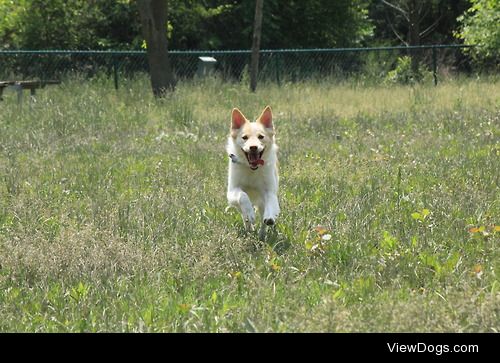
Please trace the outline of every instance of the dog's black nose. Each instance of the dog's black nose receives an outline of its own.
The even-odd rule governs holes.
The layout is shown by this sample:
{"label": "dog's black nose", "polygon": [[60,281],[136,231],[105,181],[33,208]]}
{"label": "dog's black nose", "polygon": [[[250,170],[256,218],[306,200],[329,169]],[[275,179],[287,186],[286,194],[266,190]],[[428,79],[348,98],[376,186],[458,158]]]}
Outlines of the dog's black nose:
{"label": "dog's black nose", "polygon": [[250,146],[250,151],[255,152],[257,151],[258,147],[256,146]]}

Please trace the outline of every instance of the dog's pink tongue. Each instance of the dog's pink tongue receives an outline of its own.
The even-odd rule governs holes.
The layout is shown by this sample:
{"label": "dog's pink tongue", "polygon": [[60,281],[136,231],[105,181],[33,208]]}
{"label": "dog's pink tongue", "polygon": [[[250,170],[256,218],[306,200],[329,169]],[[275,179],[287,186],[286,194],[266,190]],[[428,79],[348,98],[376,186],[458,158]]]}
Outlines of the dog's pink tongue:
{"label": "dog's pink tongue", "polygon": [[253,161],[250,163],[251,166],[255,168],[259,165],[264,165],[264,160],[260,159]]}

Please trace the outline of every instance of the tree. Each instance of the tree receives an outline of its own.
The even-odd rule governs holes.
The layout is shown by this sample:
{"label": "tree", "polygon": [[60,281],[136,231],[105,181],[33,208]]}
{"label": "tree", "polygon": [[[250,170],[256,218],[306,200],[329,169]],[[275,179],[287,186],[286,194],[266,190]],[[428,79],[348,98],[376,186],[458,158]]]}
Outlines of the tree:
{"label": "tree", "polygon": [[457,38],[464,40],[465,44],[474,45],[471,50],[472,54],[477,61],[484,64],[489,62],[498,65],[499,60],[500,38],[500,3],[496,0],[471,0],[472,6],[461,16],[458,19],[461,24],[459,31],[455,34]]}
{"label": "tree", "polygon": [[111,1],[107,0],[15,0],[0,0],[0,48],[38,49],[139,49],[143,37],[139,36],[140,23],[137,14],[136,2],[132,0]]}
{"label": "tree", "polygon": [[[387,17],[390,26],[397,38],[407,46],[420,46],[422,39],[432,32],[437,26],[441,18],[441,15],[435,19],[433,21],[430,25],[424,28],[422,26],[423,21],[431,12],[432,6],[435,1],[431,0],[382,0],[382,3],[387,6],[387,8],[398,13],[405,20],[407,27],[407,33],[406,37],[398,33],[390,19],[390,17]],[[411,57],[411,69],[414,74],[418,73],[420,61],[420,52],[415,50],[410,51]]]}
{"label": "tree", "polygon": [[142,27],[142,32],[147,44],[147,51],[150,75],[153,93],[157,97],[162,97],[167,91],[175,90],[175,81],[168,54],[167,39],[166,33],[167,27],[167,0],[138,0],[138,5]]}
{"label": "tree", "polygon": [[[421,43],[430,44],[447,44],[454,41],[453,31],[458,27],[457,17],[462,14],[470,5],[469,0],[423,0],[425,3],[425,10],[428,14],[420,21],[420,29],[431,29],[421,36]],[[374,27],[373,45],[379,46],[386,45],[391,45],[408,44],[408,22],[402,13],[383,3],[382,0],[373,0],[369,7],[369,17],[373,23]],[[399,4],[399,1],[387,0],[389,2]],[[435,23],[434,27],[430,27]]]}
{"label": "tree", "polygon": [[250,88],[252,92],[255,92],[257,84],[259,61],[260,44],[262,27],[262,18],[263,0],[256,0],[256,4],[254,25],[254,29],[252,46],[252,50],[250,70]]}

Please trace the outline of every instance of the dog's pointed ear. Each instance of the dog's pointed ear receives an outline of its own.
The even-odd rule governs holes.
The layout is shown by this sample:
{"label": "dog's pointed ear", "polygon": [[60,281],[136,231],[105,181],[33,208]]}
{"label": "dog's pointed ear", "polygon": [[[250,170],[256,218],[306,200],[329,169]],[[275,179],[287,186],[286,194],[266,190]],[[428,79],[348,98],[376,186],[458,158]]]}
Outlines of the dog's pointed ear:
{"label": "dog's pointed ear", "polygon": [[231,129],[234,130],[240,129],[247,121],[247,120],[240,110],[236,108],[235,107],[232,111],[232,116]]}
{"label": "dog's pointed ear", "polygon": [[274,129],[274,126],[272,120],[272,111],[270,106],[266,106],[266,107],[262,113],[259,117],[257,121],[262,124],[265,128],[270,129]]}

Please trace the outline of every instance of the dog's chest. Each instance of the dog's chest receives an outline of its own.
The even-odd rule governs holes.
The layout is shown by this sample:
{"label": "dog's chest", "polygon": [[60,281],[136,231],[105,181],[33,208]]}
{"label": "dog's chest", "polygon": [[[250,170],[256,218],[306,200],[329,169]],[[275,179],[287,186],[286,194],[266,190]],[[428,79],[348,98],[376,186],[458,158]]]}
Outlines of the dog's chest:
{"label": "dog's chest", "polygon": [[241,188],[247,191],[252,190],[257,191],[273,190],[276,186],[276,182],[273,171],[272,166],[264,167],[254,171],[250,170],[251,169],[246,170],[242,168],[232,168],[230,175],[230,181],[233,185]]}

